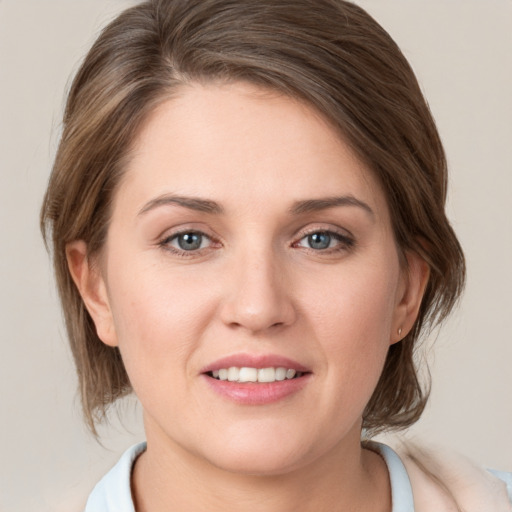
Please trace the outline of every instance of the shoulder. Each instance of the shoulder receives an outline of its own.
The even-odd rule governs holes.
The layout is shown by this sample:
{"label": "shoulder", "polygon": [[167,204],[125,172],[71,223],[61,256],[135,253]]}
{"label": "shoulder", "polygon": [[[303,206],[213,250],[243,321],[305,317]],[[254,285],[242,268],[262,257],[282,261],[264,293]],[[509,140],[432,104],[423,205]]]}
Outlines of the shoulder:
{"label": "shoulder", "polygon": [[94,488],[89,497],[84,512],[135,512],[131,492],[131,487],[130,483],[133,464],[136,459],[146,448],[146,443],[141,443],[131,447],[125,452],[117,463],[98,483]]}
{"label": "shoulder", "polygon": [[416,512],[428,512],[436,510],[478,512],[485,510],[496,512],[512,512],[512,473],[494,471],[490,471],[478,465],[461,455],[448,449],[427,447],[409,442],[398,442],[393,444],[393,448],[402,460],[408,474],[413,491]]}

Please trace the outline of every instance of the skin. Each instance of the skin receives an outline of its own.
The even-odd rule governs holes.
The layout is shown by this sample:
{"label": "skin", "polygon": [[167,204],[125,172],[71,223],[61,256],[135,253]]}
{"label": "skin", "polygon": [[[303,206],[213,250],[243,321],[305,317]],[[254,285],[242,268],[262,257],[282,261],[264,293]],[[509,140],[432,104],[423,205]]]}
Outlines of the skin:
{"label": "skin", "polygon": [[[391,510],[388,474],[381,457],[360,447],[361,415],[378,381],[389,345],[404,337],[414,323],[428,275],[426,264],[416,255],[407,254],[408,270],[401,267],[385,198],[374,177],[329,124],[311,108],[291,98],[238,82],[230,85],[189,85],[155,111],[138,136],[131,160],[115,197],[107,242],[99,261],[88,262],[83,240],[68,244],[69,267],[102,339],[107,345],[118,346],[142,408],[149,449],[135,463],[132,485],[137,510],[245,510],[256,511]],[[302,389],[274,403],[259,405],[238,404],[211,390],[201,370],[219,358],[239,353],[283,355],[304,365],[310,373]],[[199,249],[188,251],[179,248],[178,232],[204,233]],[[303,201],[345,197],[338,205],[307,210]],[[311,233],[332,233],[327,249],[311,246]],[[175,197],[209,201],[200,212],[193,203]]]}

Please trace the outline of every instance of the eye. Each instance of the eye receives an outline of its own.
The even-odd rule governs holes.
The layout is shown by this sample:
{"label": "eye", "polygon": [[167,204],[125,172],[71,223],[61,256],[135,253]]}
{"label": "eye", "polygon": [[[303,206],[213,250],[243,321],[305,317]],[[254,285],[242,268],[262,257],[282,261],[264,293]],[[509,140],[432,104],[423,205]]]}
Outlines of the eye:
{"label": "eye", "polygon": [[162,241],[162,245],[172,250],[190,252],[206,248],[211,244],[210,238],[203,233],[195,231],[189,231],[180,233],[168,237]]}
{"label": "eye", "polygon": [[296,244],[296,246],[314,250],[317,251],[323,251],[340,249],[340,250],[349,248],[354,245],[354,241],[348,237],[332,231],[316,231],[311,233],[310,233],[300,239]]}
{"label": "eye", "polygon": [[304,238],[307,240],[309,247],[314,249],[321,250],[329,248],[333,239],[329,233],[325,232],[319,232],[317,233],[313,233]]}
{"label": "eye", "polygon": [[203,244],[203,235],[198,233],[190,232],[192,233],[186,233],[178,235],[176,238],[177,243],[182,250],[196,250],[200,248]]}

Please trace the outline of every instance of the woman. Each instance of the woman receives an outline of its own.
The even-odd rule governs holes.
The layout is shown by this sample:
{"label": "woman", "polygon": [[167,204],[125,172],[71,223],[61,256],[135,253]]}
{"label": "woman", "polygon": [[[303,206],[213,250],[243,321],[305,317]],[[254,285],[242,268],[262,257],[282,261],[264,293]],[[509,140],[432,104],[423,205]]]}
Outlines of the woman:
{"label": "woman", "polygon": [[359,7],[339,0],[263,1],[147,1],[123,13],[100,36],[77,74],[68,99],[63,134],[43,208],[42,223],[50,231],[58,282],[80,381],[85,416],[92,431],[110,403],[133,390],[142,404],[147,443],[132,448],[92,492],[86,510],[373,510],[377,511],[422,510],[510,510],[504,475],[495,476],[463,464],[472,486],[455,481],[447,461],[416,452],[400,457],[388,447],[360,440],[377,432],[408,427],[420,417],[429,394],[420,384],[413,361],[414,347],[422,332],[447,316],[464,286],[463,254],[445,215],[446,163],[436,128],[409,65],[387,33]]}

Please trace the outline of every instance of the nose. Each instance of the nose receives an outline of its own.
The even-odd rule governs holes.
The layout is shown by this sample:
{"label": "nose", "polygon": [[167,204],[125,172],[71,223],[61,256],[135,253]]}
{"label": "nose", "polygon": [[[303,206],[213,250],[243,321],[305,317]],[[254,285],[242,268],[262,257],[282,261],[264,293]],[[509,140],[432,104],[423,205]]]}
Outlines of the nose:
{"label": "nose", "polygon": [[288,282],[285,270],[270,251],[264,254],[262,252],[252,253],[245,252],[239,256],[228,271],[230,276],[225,297],[221,309],[221,319],[228,326],[244,329],[253,334],[265,332],[270,329],[290,325],[296,320],[296,310],[292,298],[292,291]]}

